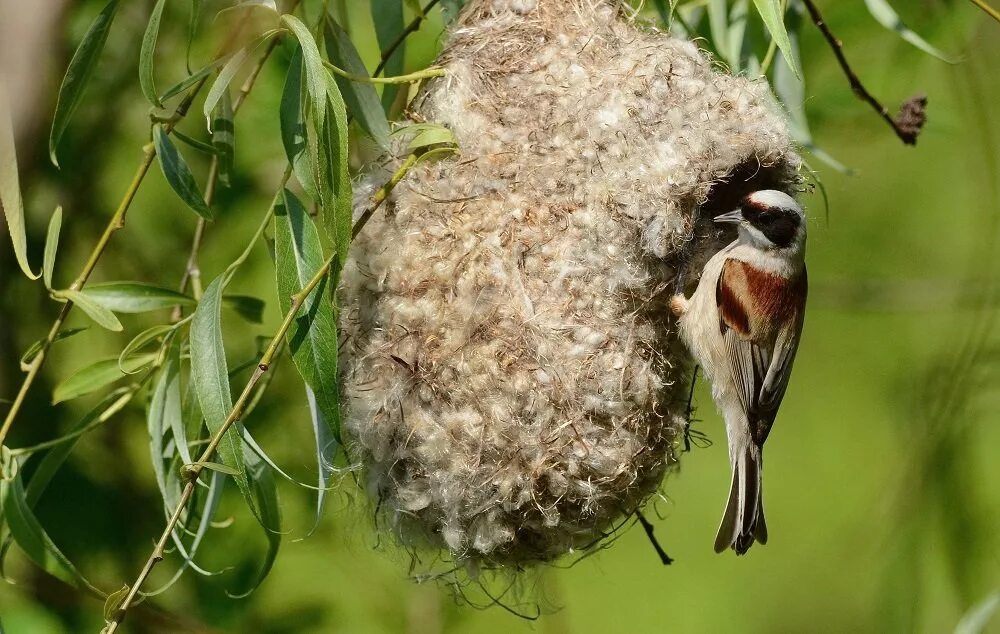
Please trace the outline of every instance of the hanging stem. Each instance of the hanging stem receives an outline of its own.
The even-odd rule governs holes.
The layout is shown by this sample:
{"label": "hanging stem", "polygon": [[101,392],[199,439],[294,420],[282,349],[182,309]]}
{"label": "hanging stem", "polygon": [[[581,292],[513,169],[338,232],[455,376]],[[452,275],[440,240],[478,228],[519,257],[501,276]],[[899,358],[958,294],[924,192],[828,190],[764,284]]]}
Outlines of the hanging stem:
{"label": "hanging stem", "polygon": [[413,19],[392,43],[382,53],[380,61],[372,75],[374,77],[379,75],[384,69],[389,60],[396,51],[410,35],[418,30],[426,18],[427,13],[441,0],[431,0],[420,11],[418,15]]}
{"label": "hanging stem", "polygon": [[991,17],[996,21],[1000,22],[1000,11],[998,11],[983,0],[971,0],[974,4]]}
{"label": "hanging stem", "polygon": [[359,83],[382,84],[398,84],[411,83],[429,78],[442,76],[446,74],[446,70],[441,67],[431,67],[412,73],[404,75],[389,77],[371,77],[353,74],[334,65],[328,61],[324,60],[323,64],[332,72],[351,81]]}

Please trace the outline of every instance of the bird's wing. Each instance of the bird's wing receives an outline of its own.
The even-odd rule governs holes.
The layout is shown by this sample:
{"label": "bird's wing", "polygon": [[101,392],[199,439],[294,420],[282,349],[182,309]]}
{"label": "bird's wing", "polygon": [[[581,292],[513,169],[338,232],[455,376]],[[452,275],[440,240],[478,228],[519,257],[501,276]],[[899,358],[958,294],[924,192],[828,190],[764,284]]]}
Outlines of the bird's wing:
{"label": "bird's wing", "polygon": [[764,444],[784,394],[798,345],[804,316],[805,286],[805,273],[798,279],[779,285],[769,279],[768,296],[762,299],[759,292],[763,285],[759,279],[752,282],[753,271],[746,263],[735,260],[727,260],[718,281],[716,295],[720,318],[720,327],[737,394],[751,427],[752,434],[757,444]]}

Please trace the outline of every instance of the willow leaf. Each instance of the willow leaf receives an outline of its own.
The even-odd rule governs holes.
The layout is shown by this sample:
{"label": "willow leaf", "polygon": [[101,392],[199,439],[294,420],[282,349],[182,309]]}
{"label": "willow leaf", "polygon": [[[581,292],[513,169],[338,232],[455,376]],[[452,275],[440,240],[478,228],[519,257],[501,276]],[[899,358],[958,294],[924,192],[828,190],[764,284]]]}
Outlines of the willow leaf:
{"label": "willow leaf", "polygon": [[142,93],[151,104],[157,107],[163,107],[155,87],[153,71],[155,52],[162,15],[166,0],[158,0],[152,11],[144,33],[140,50],[139,65],[139,82]]}

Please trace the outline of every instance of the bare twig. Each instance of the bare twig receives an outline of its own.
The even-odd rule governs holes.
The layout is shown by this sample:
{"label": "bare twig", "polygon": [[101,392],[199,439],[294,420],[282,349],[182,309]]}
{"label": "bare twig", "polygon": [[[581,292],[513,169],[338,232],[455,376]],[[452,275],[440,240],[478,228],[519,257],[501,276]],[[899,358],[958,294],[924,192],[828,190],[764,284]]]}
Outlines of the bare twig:
{"label": "bare twig", "polygon": [[813,21],[827,40],[850,84],[852,91],[861,99],[869,104],[893,129],[897,135],[905,144],[915,145],[917,137],[926,119],[924,108],[926,104],[926,96],[916,96],[904,102],[899,115],[894,119],[886,108],[866,89],[849,64],[843,52],[843,43],[832,33],[815,4],[813,0],[803,0],[806,7]]}
{"label": "bare twig", "polygon": [[663,565],[669,565],[673,563],[673,559],[666,553],[654,535],[654,527],[644,516],[640,510],[636,509],[635,514],[639,522],[642,526],[648,538],[660,559]]}
{"label": "bare twig", "polygon": [[408,24],[394,41],[382,53],[380,61],[371,77],[375,77],[383,71],[390,58],[408,37],[411,34],[418,30],[426,18],[427,13],[436,5],[441,1],[439,0],[431,0],[422,9],[418,15]]}
{"label": "bare twig", "polygon": [[1000,12],[985,2],[985,0],[971,0],[972,2],[996,21],[1000,22]]}

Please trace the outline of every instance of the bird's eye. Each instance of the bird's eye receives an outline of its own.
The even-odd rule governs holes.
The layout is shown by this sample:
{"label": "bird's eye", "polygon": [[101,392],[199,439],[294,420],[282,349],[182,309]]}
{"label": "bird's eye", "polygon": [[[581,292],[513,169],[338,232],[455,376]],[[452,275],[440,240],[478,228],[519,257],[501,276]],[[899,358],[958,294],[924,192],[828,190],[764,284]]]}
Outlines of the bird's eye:
{"label": "bird's eye", "polygon": [[757,221],[762,224],[771,224],[776,218],[776,213],[769,211],[765,211],[758,214]]}

